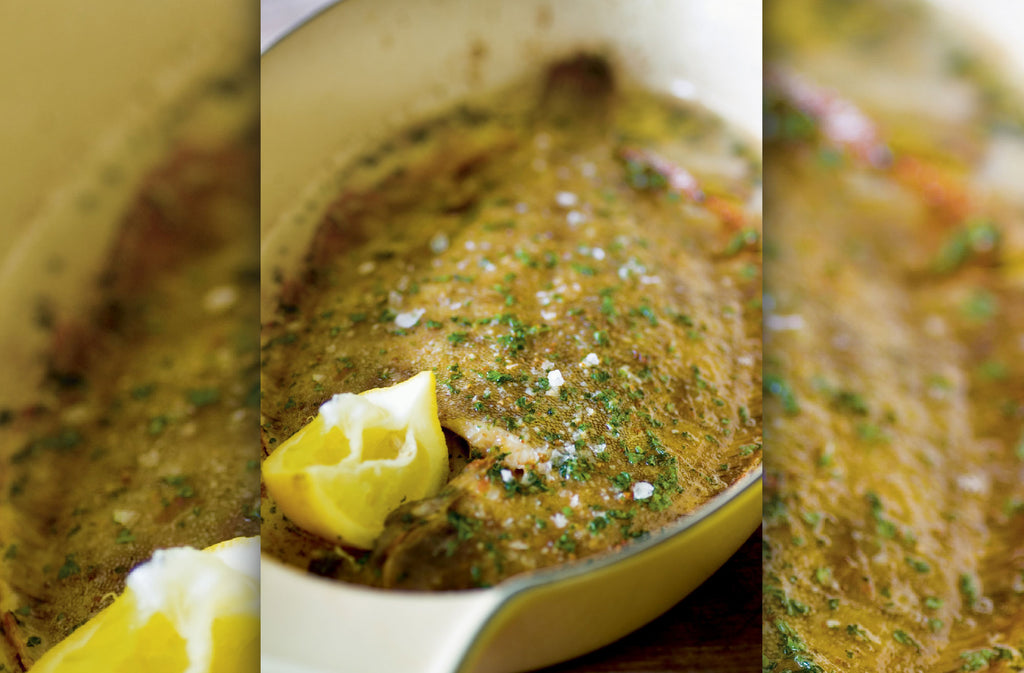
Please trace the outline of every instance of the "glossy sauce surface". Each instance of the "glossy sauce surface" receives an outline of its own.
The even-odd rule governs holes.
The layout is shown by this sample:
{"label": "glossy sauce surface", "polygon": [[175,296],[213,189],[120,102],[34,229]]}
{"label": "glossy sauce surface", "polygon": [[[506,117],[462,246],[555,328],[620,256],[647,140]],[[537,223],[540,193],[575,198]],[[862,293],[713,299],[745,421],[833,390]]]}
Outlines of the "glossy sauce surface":
{"label": "glossy sauce surface", "polygon": [[766,458],[764,632],[766,671],[907,671],[1018,670],[1024,659],[1024,196],[1019,177],[1024,160],[1024,116],[1018,99],[920,7],[893,3],[794,2],[776,3],[768,14],[772,61],[768,69],[766,143],[767,250],[765,371],[768,454]]}

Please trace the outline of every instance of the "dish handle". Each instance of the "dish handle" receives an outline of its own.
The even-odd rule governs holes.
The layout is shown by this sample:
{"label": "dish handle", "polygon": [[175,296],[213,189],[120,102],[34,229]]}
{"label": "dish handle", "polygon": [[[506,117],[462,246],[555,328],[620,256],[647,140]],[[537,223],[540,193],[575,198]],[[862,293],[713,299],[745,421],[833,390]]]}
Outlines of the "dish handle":
{"label": "dish handle", "polygon": [[261,562],[261,643],[261,670],[265,673],[455,673],[481,628],[505,598],[499,591],[473,590],[445,593],[411,592],[389,592],[312,577],[264,556]]}

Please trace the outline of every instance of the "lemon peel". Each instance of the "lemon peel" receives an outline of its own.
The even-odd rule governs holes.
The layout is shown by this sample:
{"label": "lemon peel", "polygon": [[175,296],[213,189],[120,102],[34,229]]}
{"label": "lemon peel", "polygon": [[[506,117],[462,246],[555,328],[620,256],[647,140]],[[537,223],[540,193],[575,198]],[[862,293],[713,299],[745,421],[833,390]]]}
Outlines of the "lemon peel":
{"label": "lemon peel", "polygon": [[146,671],[152,673],[241,673],[258,669],[259,638],[259,537],[231,539],[202,551],[190,548],[157,549],[151,560],[135,568],[127,578],[125,592],[110,605],[45,654],[32,668],[33,673],[123,672]]}
{"label": "lemon peel", "polygon": [[448,475],[448,451],[437,414],[436,381],[433,372],[425,371],[393,386],[369,390],[359,394],[337,394],[322,405],[315,419],[286,440],[265,460],[262,470],[265,486],[284,514],[298,526],[317,535],[368,550],[383,530],[386,516],[404,502],[421,499],[439,492]]}

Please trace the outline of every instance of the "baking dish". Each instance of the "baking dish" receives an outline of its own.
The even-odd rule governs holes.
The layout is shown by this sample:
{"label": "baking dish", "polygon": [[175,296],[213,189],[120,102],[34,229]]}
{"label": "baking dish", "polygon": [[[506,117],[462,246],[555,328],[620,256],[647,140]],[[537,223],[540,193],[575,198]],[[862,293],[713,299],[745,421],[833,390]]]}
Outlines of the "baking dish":
{"label": "baking dish", "polygon": [[[88,323],[100,298],[99,274],[109,269],[121,226],[158,170],[181,148],[214,152],[248,142],[255,118],[256,14],[246,2],[226,2],[210,8],[199,2],[140,4],[115,0],[99,8],[60,1],[10,9],[2,26],[0,81],[5,93],[0,100],[0,144],[5,150],[0,166],[0,295],[4,320],[0,321],[0,547],[0,615],[3,619],[0,669],[21,671],[67,633],[61,629],[100,610],[114,594],[92,601],[56,580],[49,586],[83,614],[67,620],[59,608],[48,612],[47,597],[25,589],[35,581],[36,550],[72,557],[76,537],[58,528],[60,502],[49,501],[43,507],[20,496],[80,487],[98,492],[102,488],[75,469],[71,454],[20,461],[31,446],[32,421],[61,416],[85,424],[88,414],[76,416],[44,380],[60,326]],[[117,550],[134,565],[153,550],[151,545],[90,535],[91,550]],[[146,498],[154,494],[147,479],[159,479],[138,451],[139,472],[148,483],[135,491]],[[42,466],[34,474],[46,488],[23,487],[26,461]],[[109,501],[91,511],[114,527],[118,510]],[[92,588],[115,585],[84,562]],[[176,545],[163,535],[183,528],[153,524],[160,546]],[[254,472],[237,471],[255,490]],[[158,251],[160,247],[147,238],[143,250]],[[255,250],[256,231],[251,226],[251,248]],[[202,545],[203,541],[191,537],[183,543]],[[50,577],[61,581],[60,567]]]}
{"label": "baking dish", "polygon": [[4,148],[4,160],[0,164],[0,295],[5,317],[0,326],[0,351],[5,354],[0,371],[0,407],[23,402],[42,373],[40,355],[49,337],[36,318],[42,297],[57,317],[70,315],[87,299],[120,216],[147,172],[163,158],[174,135],[213,145],[237,132],[252,115],[253,100],[215,95],[217,83],[227,83],[256,56],[256,15],[245,2],[217,3],[215,7],[191,1],[142,7],[122,0],[107,4],[101,13],[72,1],[22,6],[5,19],[1,49],[0,81],[6,90],[0,102],[0,143]]}
{"label": "baking dish", "polygon": [[[752,138],[760,138],[760,3],[666,2],[437,2],[390,2],[344,2],[326,10],[265,52],[261,65],[261,270],[264,320],[272,317],[280,281],[299,265],[323,208],[338,189],[333,175],[362,152],[409,123],[539,71],[551,62],[582,50],[604,54],[624,78],[669,96],[694,97]],[[513,579],[488,589],[433,594],[383,591],[347,585],[307,575],[265,556],[262,565],[263,668],[269,671],[517,671],[535,668],[588,652],[631,631],[668,609],[717,569],[759,525],[762,510],[759,468],[684,520],[620,553]]]}

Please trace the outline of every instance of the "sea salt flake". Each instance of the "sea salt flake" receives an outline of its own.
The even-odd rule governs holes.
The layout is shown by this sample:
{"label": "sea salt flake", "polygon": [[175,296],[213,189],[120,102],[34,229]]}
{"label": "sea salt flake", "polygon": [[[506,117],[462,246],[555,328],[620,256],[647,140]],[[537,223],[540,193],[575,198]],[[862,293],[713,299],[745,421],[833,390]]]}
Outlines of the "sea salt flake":
{"label": "sea salt flake", "polygon": [[653,495],[655,488],[653,484],[644,481],[633,483],[632,491],[634,500],[643,500],[649,498]]}
{"label": "sea salt flake", "polygon": [[432,252],[439,254],[447,250],[450,242],[448,236],[442,232],[434,235],[431,239],[429,245]]}
{"label": "sea salt flake", "polygon": [[235,287],[228,285],[213,288],[203,297],[203,308],[209,313],[214,314],[218,314],[222,313],[234,305],[238,297],[238,293]]}
{"label": "sea salt flake", "polygon": [[784,315],[778,314],[768,314],[766,321],[766,325],[769,330],[774,331],[796,331],[804,328],[805,322],[801,315],[797,314]]}
{"label": "sea salt flake", "polygon": [[988,492],[990,487],[989,481],[984,474],[967,474],[958,476],[956,482],[959,489],[965,492],[976,494],[980,494]]}
{"label": "sea salt flake", "polygon": [[566,215],[566,221],[571,227],[575,227],[581,224],[587,220],[586,215],[576,210],[570,210]]}
{"label": "sea salt flake", "polygon": [[136,511],[124,509],[115,509],[112,514],[112,519],[114,522],[126,527],[129,526],[137,520],[139,515]]}
{"label": "sea salt flake", "polygon": [[425,313],[427,309],[419,308],[408,312],[404,312],[397,315],[394,320],[395,324],[400,328],[404,329],[413,327]]}
{"label": "sea salt flake", "polygon": [[577,195],[571,192],[565,191],[558,191],[555,196],[555,200],[558,205],[565,208],[569,208],[576,205],[578,201]]}
{"label": "sea salt flake", "polygon": [[137,460],[140,467],[147,468],[152,468],[157,466],[160,461],[160,453],[155,449],[150,450],[150,451],[139,454]]}

